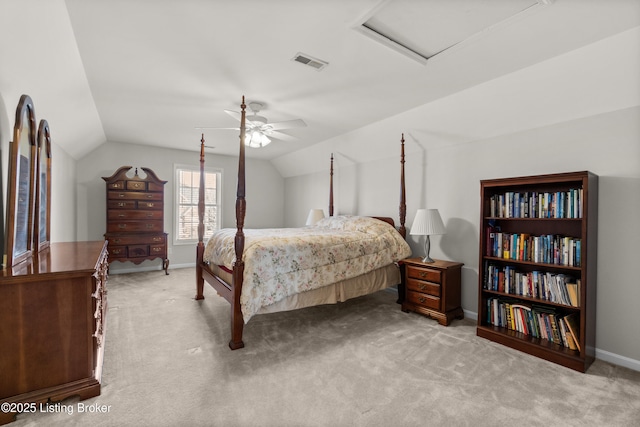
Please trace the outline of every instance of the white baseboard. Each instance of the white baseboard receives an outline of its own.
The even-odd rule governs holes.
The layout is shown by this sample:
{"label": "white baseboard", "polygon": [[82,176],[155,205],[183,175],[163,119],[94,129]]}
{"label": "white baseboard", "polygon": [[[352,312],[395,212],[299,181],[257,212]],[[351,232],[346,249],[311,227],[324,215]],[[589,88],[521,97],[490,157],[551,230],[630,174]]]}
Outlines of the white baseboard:
{"label": "white baseboard", "polygon": [[[163,271],[162,266],[140,266],[119,268],[115,267],[113,263],[110,267],[109,272],[110,275],[124,274],[133,273],[153,271]],[[195,263],[189,263],[185,264],[170,264],[168,270],[184,268],[195,267]]]}
{"label": "white baseboard", "polygon": [[467,310],[465,310],[463,309],[464,314],[464,318],[472,320],[477,321],[477,314],[478,313]]}
{"label": "white baseboard", "polygon": [[[640,361],[623,356],[603,350],[595,348],[595,358],[616,365],[631,369],[640,372]],[[466,319],[472,319],[477,321],[477,313],[475,312],[464,310],[464,314]]]}
{"label": "white baseboard", "polygon": [[603,350],[596,348],[595,353],[596,358],[613,364],[634,370],[640,372],[640,361],[623,356]]}

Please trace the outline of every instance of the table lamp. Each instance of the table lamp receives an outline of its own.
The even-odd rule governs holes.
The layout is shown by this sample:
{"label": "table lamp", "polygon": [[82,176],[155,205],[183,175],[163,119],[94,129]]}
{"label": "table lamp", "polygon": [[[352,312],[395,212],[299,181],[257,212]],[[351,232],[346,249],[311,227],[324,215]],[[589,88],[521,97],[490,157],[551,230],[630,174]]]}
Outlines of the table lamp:
{"label": "table lamp", "polygon": [[437,209],[418,209],[411,228],[410,235],[425,235],[426,237],[424,247],[425,245],[425,257],[421,260],[426,263],[432,263],[435,261],[429,257],[430,247],[430,235],[434,235],[445,234],[446,231],[443,222]]}
{"label": "table lamp", "polygon": [[322,209],[311,209],[309,213],[306,221],[306,225],[309,226],[315,225],[318,221],[324,218],[324,213]]}

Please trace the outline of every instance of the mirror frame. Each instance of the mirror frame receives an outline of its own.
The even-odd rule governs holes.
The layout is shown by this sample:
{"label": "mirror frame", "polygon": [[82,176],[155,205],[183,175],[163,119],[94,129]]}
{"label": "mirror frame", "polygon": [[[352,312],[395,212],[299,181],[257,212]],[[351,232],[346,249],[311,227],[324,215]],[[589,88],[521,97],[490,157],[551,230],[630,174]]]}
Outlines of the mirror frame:
{"label": "mirror frame", "polygon": [[51,140],[50,129],[47,120],[42,119],[39,123],[37,137],[37,155],[36,190],[35,192],[36,202],[34,218],[35,222],[34,229],[34,248],[41,251],[49,247],[50,243],[50,223],[51,201]]}
{"label": "mirror frame", "polygon": [[[33,221],[35,202],[35,176],[37,164],[36,123],[33,101],[28,95],[22,95],[16,110],[16,118],[14,126],[14,137],[10,144],[9,155],[9,180],[7,190],[7,209],[6,258],[5,265],[11,267],[33,257]],[[29,166],[28,174],[20,170],[21,143],[28,143]],[[24,238],[17,239],[18,233],[25,234]],[[21,224],[25,226],[27,230],[20,230]],[[19,197],[21,188],[24,193],[23,197]]]}

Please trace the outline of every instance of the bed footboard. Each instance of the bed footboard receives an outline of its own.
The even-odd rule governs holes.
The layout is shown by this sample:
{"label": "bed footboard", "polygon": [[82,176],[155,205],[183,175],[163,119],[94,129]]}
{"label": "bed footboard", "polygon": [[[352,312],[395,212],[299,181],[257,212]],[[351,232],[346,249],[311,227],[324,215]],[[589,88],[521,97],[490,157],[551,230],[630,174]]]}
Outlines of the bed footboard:
{"label": "bed footboard", "polygon": [[[200,156],[200,174],[198,212],[198,240],[196,254],[196,300],[204,299],[204,285],[205,281],[211,285],[223,297],[231,304],[230,319],[231,338],[228,345],[232,350],[243,348],[244,344],[242,339],[244,322],[241,307],[241,294],[245,264],[243,257],[245,238],[243,230],[246,211],[245,190],[245,150],[246,108],[245,101],[243,96],[241,107],[240,140],[237,193],[236,204],[236,222],[237,230],[234,243],[235,253],[231,282],[226,281],[214,273],[204,261],[204,211],[205,207],[204,140],[204,134],[202,134]],[[406,212],[404,173],[404,135],[401,137],[401,176],[400,221],[399,233],[406,238],[405,220]],[[333,153],[331,158],[329,215],[333,217]],[[382,220],[394,225],[391,218],[378,217]],[[404,290],[399,288],[400,293]]]}
{"label": "bed footboard", "polygon": [[244,322],[240,302],[244,268],[243,252],[244,248],[244,235],[243,230],[246,211],[245,190],[245,139],[246,117],[246,106],[243,96],[241,107],[240,138],[236,210],[236,220],[237,230],[235,238],[235,248],[236,260],[233,265],[232,284],[227,283],[209,270],[204,263],[204,210],[205,206],[204,139],[204,133],[201,138],[199,195],[198,208],[198,234],[196,272],[196,300],[204,299],[203,291],[205,279],[222,296],[231,304],[230,316],[231,336],[229,347],[233,350],[245,347],[242,338]]}

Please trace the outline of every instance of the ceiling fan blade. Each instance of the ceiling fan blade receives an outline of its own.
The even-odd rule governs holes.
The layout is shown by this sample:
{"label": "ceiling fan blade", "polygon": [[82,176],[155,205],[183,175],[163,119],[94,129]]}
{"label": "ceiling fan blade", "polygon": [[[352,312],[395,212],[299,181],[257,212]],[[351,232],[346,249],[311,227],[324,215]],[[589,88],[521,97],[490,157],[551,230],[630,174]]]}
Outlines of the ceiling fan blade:
{"label": "ceiling fan blade", "polygon": [[268,133],[267,132],[268,137],[272,137],[279,140],[286,141],[296,141],[299,139],[297,138],[292,136],[281,132],[276,131],[272,131]]}
{"label": "ceiling fan blade", "polygon": [[301,119],[294,119],[296,120],[291,120],[273,123],[269,123],[269,126],[274,130],[288,129],[305,127],[307,126],[305,122]]}
{"label": "ceiling fan blade", "polygon": [[237,112],[230,110],[224,110],[225,114],[226,113],[235,119],[239,121],[241,120],[241,114],[238,112]]}
{"label": "ceiling fan blade", "polygon": [[240,130],[239,128],[219,127],[196,127],[193,129],[204,130]]}

